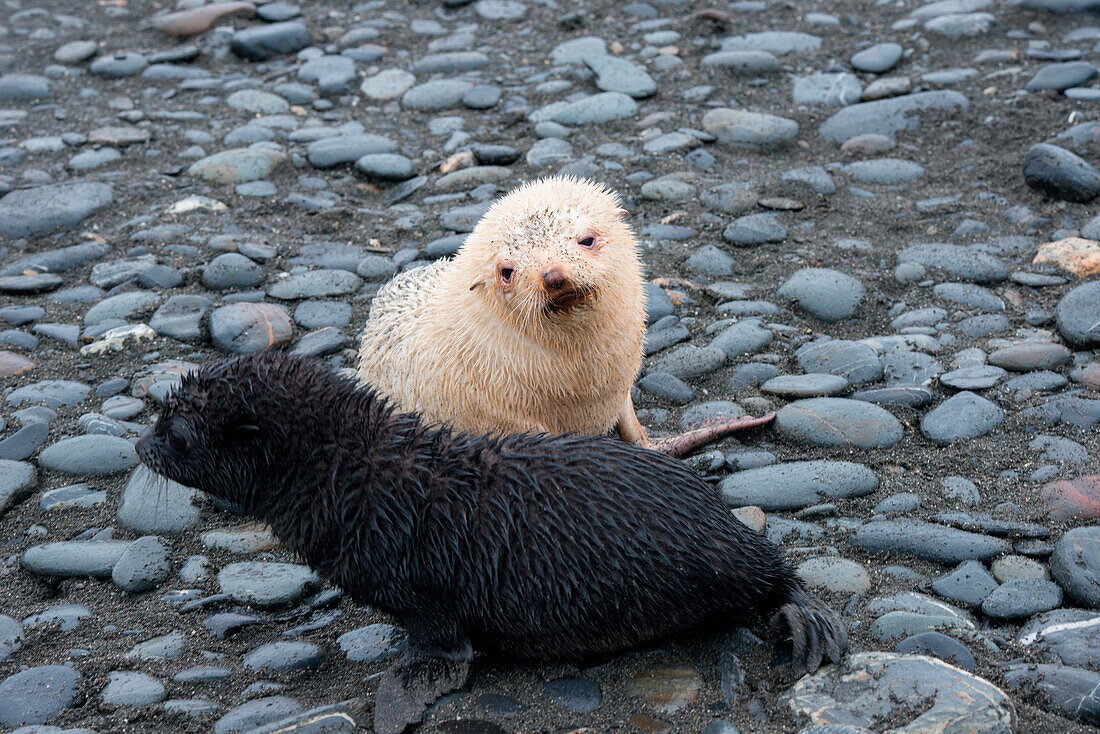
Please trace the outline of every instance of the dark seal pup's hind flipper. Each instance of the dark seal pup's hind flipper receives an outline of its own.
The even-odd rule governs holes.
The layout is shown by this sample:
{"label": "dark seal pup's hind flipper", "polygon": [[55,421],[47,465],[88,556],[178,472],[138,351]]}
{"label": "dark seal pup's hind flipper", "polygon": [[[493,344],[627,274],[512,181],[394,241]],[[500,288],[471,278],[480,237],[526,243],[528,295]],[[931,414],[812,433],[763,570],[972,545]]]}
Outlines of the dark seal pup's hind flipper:
{"label": "dark seal pup's hind flipper", "polygon": [[379,683],[374,700],[374,727],[376,734],[400,734],[410,725],[420,722],[427,708],[441,697],[465,684],[469,670],[469,662],[445,659],[410,650],[391,668],[384,673]]}
{"label": "dark seal pup's hind flipper", "polygon": [[770,620],[769,631],[774,639],[790,644],[790,668],[796,679],[815,672],[826,660],[835,663],[840,662],[848,650],[848,629],[836,612],[815,597],[802,591],[792,595],[792,600],[781,607]]}

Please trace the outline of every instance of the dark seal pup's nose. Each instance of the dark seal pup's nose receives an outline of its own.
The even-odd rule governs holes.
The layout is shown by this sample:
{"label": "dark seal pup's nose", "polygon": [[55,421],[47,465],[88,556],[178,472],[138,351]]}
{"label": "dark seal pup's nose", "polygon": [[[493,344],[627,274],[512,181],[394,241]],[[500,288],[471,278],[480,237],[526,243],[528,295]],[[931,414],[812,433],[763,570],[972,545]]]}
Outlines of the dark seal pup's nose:
{"label": "dark seal pup's nose", "polygon": [[139,438],[135,445],[135,449],[138,455],[144,463],[152,447],[153,432],[152,428],[148,428]]}

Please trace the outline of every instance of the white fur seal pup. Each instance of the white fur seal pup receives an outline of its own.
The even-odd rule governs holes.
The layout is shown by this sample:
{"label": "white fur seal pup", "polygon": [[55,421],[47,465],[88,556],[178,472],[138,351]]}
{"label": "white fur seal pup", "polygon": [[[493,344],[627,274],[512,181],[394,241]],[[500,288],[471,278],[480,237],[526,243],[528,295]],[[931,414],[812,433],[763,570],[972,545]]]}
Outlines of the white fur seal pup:
{"label": "white fur seal pup", "polygon": [[615,195],[599,183],[557,177],[525,184],[496,202],[474,228],[455,257],[403,273],[377,292],[362,336],[358,376],[404,410],[419,412],[426,421],[460,430],[511,434],[527,432],[604,434],[614,428],[624,440],[678,456],[730,432],[767,423],[773,415],[716,422],[682,435],[653,442],[637,418],[629,392],[641,369],[646,328],[643,279],[636,238]]}

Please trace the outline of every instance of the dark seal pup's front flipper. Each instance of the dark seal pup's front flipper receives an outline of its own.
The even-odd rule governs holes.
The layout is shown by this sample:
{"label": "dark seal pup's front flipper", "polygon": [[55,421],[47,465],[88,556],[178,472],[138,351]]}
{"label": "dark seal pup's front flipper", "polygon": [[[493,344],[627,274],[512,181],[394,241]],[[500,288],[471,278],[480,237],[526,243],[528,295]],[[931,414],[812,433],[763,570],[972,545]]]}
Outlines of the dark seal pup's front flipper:
{"label": "dark seal pup's front flipper", "polygon": [[453,660],[428,655],[410,648],[395,665],[383,674],[376,691],[374,703],[374,727],[376,734],[400,734],[410,725],[420,722],[429,706],[442,696],[464,685],[469,671],[469,662],[464,660]]}
{"label": "dark seal pup's front flipper", "polygon": [[848,651],[848,629],[836,612],[809,593],[800,590],[793,593],[789,602],[780,607],[770,621],[769,631],[775,640],[790,643],[790,672],[797,678],[813,673],[822,665],[826,658],[832,663],[839,663]]}
{"label": "dark seal pup's front flipper", "polygon": [[403,617],[402,622],[406,630],[408,645],[406,653],[381,679],[375,696],[374,711],[374,725],[376,734],[401,734],[407,726],[420,722],[427,708],[442,696],[464,685],[473,655],[471,643],[458,622],[430,601],[421,598],[415,614]]}
{"label": "dark seal pup's front flipper", "polygon": [[735,432],[767,424],[775,418],[775,412],[758,418],[747,416],[735,419],[708,421],[698,428],[680,434],[652,440],[649,447],[655,450],[677,458],[685,457],[693,451],[713,441]]}

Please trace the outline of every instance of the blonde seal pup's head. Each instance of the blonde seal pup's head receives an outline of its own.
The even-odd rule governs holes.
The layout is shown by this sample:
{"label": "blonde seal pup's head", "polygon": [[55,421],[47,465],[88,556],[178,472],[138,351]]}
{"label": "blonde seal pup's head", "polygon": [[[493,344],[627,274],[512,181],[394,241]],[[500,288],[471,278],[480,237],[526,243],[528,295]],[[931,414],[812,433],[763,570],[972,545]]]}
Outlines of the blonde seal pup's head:
{"label": "blonde seal pup's head", "polygon": [[601,318],[614,313],[632,322],[644,311],[640,261],[637,242],[617,195],[599,183],[557,176],[525,184],[497,201],[477,224],[457,256],[454,264],[469,281],[470,290],[479,293],[487,306],[517,329],[534,335],[560,331],[563,326],[599,325]]}

